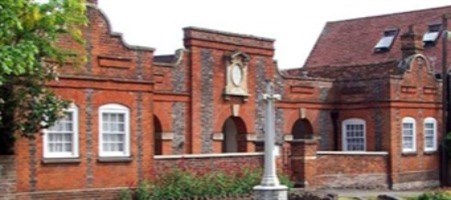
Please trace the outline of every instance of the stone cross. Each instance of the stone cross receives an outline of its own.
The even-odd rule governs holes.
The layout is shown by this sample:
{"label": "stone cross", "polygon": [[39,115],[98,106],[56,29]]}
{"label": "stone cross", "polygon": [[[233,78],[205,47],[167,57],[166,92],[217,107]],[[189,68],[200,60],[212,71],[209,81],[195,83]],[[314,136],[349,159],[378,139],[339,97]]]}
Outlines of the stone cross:
{"label": "stone cross", "polygon": [[287,187],[280,185],[276,172],[276,164],[274,152],[275,144],[275,131],[274,108],[274,102],[281,99],[281,96],[278,94],[274,94],[274,88],[271,82],[267,81],[266,90],[266,94],[263,94],[263,99],[267,102],[266,109],[266,118],[264,138],[264,147],[265,151],[264,156],[264,172],[262,180],[260,185],[254,187],[255,194],[257,199],[265,199],[278,200],[287,199]]}
{"label": "stone cross", "polygon": [[268,81],[266,87],[266,94],[263,94],[263,98],[266,102],[266,118],[264,138],[265,155],[264,170],[264,175],[262,180],[261,185],[270,186],[275,186],[279,185],[279,181],[276,172],[276,165],[274,153],[275,143],[275,134],[274,105],[276,100],[280,100],[281,96],[278,94],[274,94],[274,89],[272,83]]}

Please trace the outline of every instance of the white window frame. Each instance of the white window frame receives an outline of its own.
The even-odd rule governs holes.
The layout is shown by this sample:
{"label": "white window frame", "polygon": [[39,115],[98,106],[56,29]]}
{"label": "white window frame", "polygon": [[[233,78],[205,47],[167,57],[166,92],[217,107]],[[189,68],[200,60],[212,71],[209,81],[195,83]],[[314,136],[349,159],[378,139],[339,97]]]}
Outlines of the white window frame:
{"label": "white window frame", "polygon": [[[107,104],[100,107],[99,108],[99,156],[102,157],[129,157],[130,155],[130,109],[122,105],[116,104]],[[125,128],[124,145],[124,151],[110,152],[105,152],[103,149],[103,114],[106,113],[115,113],[124,114],[124,124]]]}
{"label": "white window frame", "polygon": [[[342,122],[342,147],[343,151],[366,151],[366,121],[362,119],[356,118],[350,118],[352,119],[347,119]],[[347,134],[347,130],[346,126],[349,125],[363,125],[363,150],[350,150],[346,147],[348,146],[347,141],[346,132]]]}
{"label": "white window frame", "polygon": [[[424,151],[429,152],[438,150],[437,149],[437,120],[431,117],[426,117],[423,124],[423,130],[424,138],[423,136],[424,142]],[[433,142],[433,147],[428,148],[426,145],[426,124],[428,123],[432,123],[433,125],[433,136],[432,134]]]}
{"label": "white window frame", "polygon": [[[401,145],[402,151],[403,153],[416,152],[416,121],[414,118],[410,117],[405,117],[402,119],[401,128]],[[412,144],[413,144],[412,148],[405,148],[404,145],[404,123],[412,123],[413,125],[413,129]]]}
{"label": "white window frame", "polygon": [[383,35],[375,46],[374,49],[379,52],[380,51],[389,51],[394,43],[399,31],[400,30],[394,29],[390,29],[392,30],[388,30],[384,31]]}
{"label": "white window frame", "polygon": [[70,152],[50,152],[49,149],[49,136],[48,134],[52,132],[48,129],[44,129],[43,131],[44,135],[43,140],[44,144],[43,145],[43,154],[44,158],[77,158],[79,155],[79,144],[78,137],[79,139],[78,124],[79,119],[78,116],[78,108],[75,104],[71,104],[69,108],[65,109],[64,112],[68,112],[72,113],[73,117],[72,126],[73,133],[72,134],[72,151]]}

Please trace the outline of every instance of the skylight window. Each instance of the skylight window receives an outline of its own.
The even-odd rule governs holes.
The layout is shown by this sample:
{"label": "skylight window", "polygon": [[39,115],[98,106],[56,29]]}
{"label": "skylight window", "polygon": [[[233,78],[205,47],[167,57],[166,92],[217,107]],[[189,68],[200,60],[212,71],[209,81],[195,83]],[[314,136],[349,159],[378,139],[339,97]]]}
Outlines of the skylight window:
{"label": "skylight window", "polygon": [[388,31],[384,31],[383,37],[381,38],[374,48],[376,52],[382,52],[389,51],[395,39],[398,32],[398,30],[386,30]]}
{"label": "skylight window", "polygon": [[423,36],[423,40],[424,46],[433,46],[435,45],[440,34],[441,28],[441,24],[432,24],[434,25],[429,25],[428,32],[426,32]]}

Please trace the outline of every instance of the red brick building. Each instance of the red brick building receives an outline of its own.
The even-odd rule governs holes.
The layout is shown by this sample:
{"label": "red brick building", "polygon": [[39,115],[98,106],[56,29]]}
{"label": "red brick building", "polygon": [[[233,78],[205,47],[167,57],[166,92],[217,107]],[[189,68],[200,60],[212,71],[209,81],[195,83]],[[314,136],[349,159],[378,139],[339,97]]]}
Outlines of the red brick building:
{"label": "red brick building", "polygon": [[86,46],[80,46],[64,40],[60,43],[70,48],[76,48],[87,55],[88,61],[82,68],[64,68],[59,81],[48,85],[64,98],[74,102],[65,117],[35,140],[18,139],[15,156],[0,156],[0,197],[21,199],[44,198],[113,198],[120,189],[133,186],[141,180],[150,179],[172,167],[181,165],[193,171],[206,171],[222,169],[240,169],[244,166],[261,168],[264,119],[264,103],[259,96],[264,92],[266,80],[271,80],[283,99],[276,104],[276,127],[279,150],[279,167],[290,173],[295,181],[306,187],[317,188],[388,188],[397,189],[440,186],[440,159],[438,147],[442,137],[442,80],[436,77],[441,65],[441,15],[451,11],[451,7],[447,7],[327,23],[304,67],[296,70],[278,71],[274,59],[274,39],[189,27],[184,29],[184,49],[177,50],[174,55],[155,56],[151,48],[130,46],[123,42],[120,34],[112,33],[107,19],[92,0],[88,10],[90,24],[84,31]]}

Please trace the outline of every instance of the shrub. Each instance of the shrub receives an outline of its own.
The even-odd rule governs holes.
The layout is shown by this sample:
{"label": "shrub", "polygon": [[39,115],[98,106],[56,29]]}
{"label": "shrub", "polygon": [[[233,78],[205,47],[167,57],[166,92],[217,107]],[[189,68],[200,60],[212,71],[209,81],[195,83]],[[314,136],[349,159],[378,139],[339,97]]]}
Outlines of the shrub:
{"label": "shrub", "polygon": [[136,190],[136,199],[141,200],[148,200],[150,197],[151,196],[149,192],[151,188],[151,184],[145,181],[141,182]]}
{"label": "shrub", "polygon": [[439,191],[441,192],[431,192],[425,193],[421,195],[416,199],[420,200],[450,200],[451,198],[451,193],[449,192],[445,192]]}
{"label": "shrub", "polygon": [[289,189],[294,187],[294,182],[290,180],[290,178],[287,174],[283,173],[279,173],[279,179],[281,184],[287,186]]}
{"label": "shrub", "polygon": [[119,199],[122,200],[132,200],[133,198],[133,194],[132,190],[128,189],[122,189],[119,194]]}
{"label": "shrub", "polygon": [[[252,193],[254,187],[260,183],[262,176],[262,169],[250,169],[248,168],[243,170],[234,172],[227,172],[219,171],[200,175],[177,169],[175,169],[157,178],[155,181],[151,182],[144,181],[139,184],[135,191],[135,199],[139,200],[180,199],[212,198],[223,197],[233,197],[244,196]],[[120,191],[119,200],[129,200],[133,199],[133,190],[129,189]],[[292,189],[294,183],[290,181],[288,176],[283,173],[280,177],[281,183]]]}
{"label": "shrub", "polygon": [[[150,199],[174,199],[204,197],[236,196],[244,195],[252,193],[254,186],[259,184],[262,177],[262,169],[246,169],[236,172],[213,172],[202,175],[197,175],[184,171],[175,169],[158,178],[148,187],[138,187],[144,189],[150,189]],[[282,174],[281,178],[281,182],[285,185],[292,187],[293,183],[289,181],[288,176]]]}

